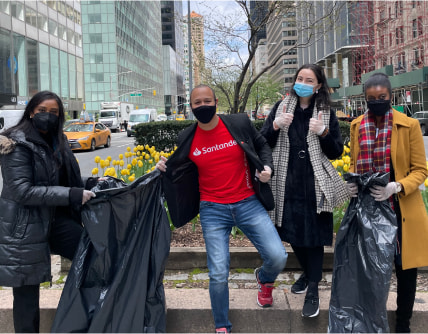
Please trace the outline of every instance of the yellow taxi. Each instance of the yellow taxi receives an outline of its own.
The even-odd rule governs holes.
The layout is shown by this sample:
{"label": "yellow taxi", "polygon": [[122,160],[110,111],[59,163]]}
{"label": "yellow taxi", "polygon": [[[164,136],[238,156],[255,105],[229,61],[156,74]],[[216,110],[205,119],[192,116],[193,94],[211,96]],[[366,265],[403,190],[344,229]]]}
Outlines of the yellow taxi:
{"label": "yellow taxi", "polygon": [[175,120],[180,121],[186,120],[185,119],[185,118],[184,114],[177,114],[175,118]]}
{"label": "yellow taxi", "polygon": [[97,122],[76,122],[72,123],[65,127],[63,131],[67,137],[71,150],[89,150],[93,151],[97,147],[102,145],[106,148],[110,146],[111,142],[111,131],[104,124]]}

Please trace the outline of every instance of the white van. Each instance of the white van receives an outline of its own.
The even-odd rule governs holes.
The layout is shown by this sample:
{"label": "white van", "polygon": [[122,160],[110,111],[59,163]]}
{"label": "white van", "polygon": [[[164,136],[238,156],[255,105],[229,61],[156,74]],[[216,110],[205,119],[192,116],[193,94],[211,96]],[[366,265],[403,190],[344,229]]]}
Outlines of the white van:
{"label": "white van", "polygon": [[14,126],[15,125],[20,121],[24,113],[24,109],[0,109],[0,132]]}
{"label": "white van", "polygon": [[147,123],[156,120],[157,114],[157,113],[156,109],[135,109],[130,112],[129,116],[129,120],[127,126],[127,136],[130,137],[130,136],[135,135],[135,126],[138,124],[143,123]]}

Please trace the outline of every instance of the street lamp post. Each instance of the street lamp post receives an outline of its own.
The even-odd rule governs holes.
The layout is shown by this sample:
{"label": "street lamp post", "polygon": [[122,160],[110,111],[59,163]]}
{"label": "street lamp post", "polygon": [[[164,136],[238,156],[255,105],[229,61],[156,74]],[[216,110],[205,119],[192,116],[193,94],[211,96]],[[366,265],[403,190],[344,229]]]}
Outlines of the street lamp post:
{"label": "street lamp post", "polygon": [[116,74],[114,74],[110,75],[110,99],[111,101],[113,97],[112,90],[112,77],[119,76],[123,74],[125,74],[133,72],[132,70],[128,70],[130,71],[123,72]]}

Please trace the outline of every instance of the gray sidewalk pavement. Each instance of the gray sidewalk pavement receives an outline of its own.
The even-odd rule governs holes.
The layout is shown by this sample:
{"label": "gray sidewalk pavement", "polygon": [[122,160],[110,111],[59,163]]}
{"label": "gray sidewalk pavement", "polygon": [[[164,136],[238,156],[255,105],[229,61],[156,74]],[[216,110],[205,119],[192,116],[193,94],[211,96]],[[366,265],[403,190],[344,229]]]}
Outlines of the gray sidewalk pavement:
{"label": "gray sidewalk pavement", "polygon": [[[329,259],[327,254],[327,267],[323,274],[323,278],[320,284],[320,315],[314,319],[305,319],[301,317],[301,310],[305,295],[297,295],[290,293],[291,284],[301,275],[299,270],[286,270],[278,276],[274,293],[274,304],[272,308],[262,309],[256,305],[257,287],[253,272],[254,266],[232,268],[229,279],[230,295],[230,318],[233,324],[233,333],[322,333],[327,331],[328,319],[328,309],[332,274],[328,267]],[[202,262],[201,266],[184,269],[174,269],[170,263],[164,277],[167,311],[167,333],[209,333],[214,331],[208,288],[208,273]],[[49,332],[67,273],[60,270],[62,266],[59,256],[52,257],[53,279],[52,288],[41,288],[41,332]],[[411,327],[413,332],[423,333],[428,331],[428,271],[420,270],[418,277],[418,288]],[[12,311],[12,289],[3,287],[0,291],[0,332],[13,332]],[[396,290],[395,276],[393,274],[387,308],[392,332],[393,330]],[[201,250],[189,250],[188,254],[182,249],[172,249],[170,260],[177,256],[182,259],[184,263],[191,263],[190,257],[196,262]],[[248,254],[255,254],[251,249],[232,249],[232,261],[239,262],[239,256],[245,253],[248,262],[250,262]],[[256,256],[251,263],[258,263]],[[293,261],[293,254],[290,252],[290,261]]]}

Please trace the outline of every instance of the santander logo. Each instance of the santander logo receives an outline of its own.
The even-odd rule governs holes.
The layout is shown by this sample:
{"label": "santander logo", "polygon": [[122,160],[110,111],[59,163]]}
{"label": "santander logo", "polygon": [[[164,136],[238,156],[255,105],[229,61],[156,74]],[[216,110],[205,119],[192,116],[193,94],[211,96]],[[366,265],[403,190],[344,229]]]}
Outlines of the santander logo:
{"label": "santander logo", "polygon": [[235,146],[237,144],[236,140],[231,139],[231,140],[225,143],[219,144],[209,147],[203,147],[201,152],[197,147],[194,151],[193,154],[194,156],[198,156],[202,154],[206,154],[211,153],[217,151]]}

